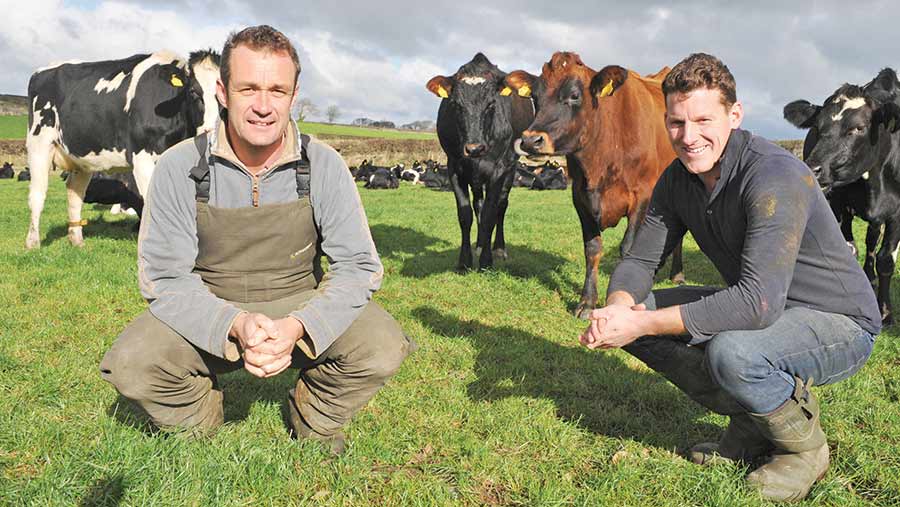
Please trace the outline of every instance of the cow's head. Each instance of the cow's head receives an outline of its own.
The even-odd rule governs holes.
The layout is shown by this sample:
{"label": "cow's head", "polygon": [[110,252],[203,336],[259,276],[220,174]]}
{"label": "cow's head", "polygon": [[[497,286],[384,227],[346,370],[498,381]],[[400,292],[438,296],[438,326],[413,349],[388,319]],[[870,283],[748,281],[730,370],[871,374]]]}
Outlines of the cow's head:
{"label": "cow's head", "polygon": [[537,112],[533,122],[522,135],[520,148],[529,154],[560,155],[572,153],[582,148],[582,129],[590,116],[596,117],[596,112],[601,100],[614,94],[628,80],[628,70],[618,66],[608,66],[597,72],[585,65],[577,54],[568,52],[557,52],[543,66],[541,76],[535,76],[520,70],[512,72],[505,78],[505,83],[512,93],[532,98]]}
{"label": "cow's head", "polygon": [[832,189],[844,186],[868,176],[868,171],[874,169],[879,159],[878,145],[900,129],[900,109],[894,97],[900,97],[900,85],[895,74],[891,71],[893,83],[889,80],[883,71],[878,77],[864,87],[846,84],[837,89],[821,106],[802,100],[791,102],[784,107],[784,117],[795,126],[809,130],[803,148],[804,160],[813,171],[824,192],[829,193]]}
{"label": "cow's head", "polygon": [[509,118],[510,99],[497,93],[504,87],[503,80],[506,74],[488,60],[482,53],[477,53],[471,61],[461,66],[453,76],[438,75],[429,80],[426,89],[445,100],[442,104],[442,114],[451,114],[456,125],[463,157],[476,158],[498,149],[506,149],[506,142],[497,142],[511,138]]}
{"label": "cow's head", "polygon": [[211,49],[192,52],[189,57],[188,70],[190,81],[188,89],[189,97],[187,113],[191,131],[198,133],[213,130],[220,111],[220,106],[215,96],[216,82],[220,74],[220,55]]}

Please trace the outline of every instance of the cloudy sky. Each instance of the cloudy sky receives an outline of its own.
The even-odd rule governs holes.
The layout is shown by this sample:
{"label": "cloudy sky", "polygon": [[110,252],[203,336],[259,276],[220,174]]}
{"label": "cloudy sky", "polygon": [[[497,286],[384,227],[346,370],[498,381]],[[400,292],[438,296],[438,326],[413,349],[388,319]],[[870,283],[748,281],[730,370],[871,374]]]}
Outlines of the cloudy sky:
{"label": "cloudy sky", "polygon": [[781,109],[788,101],[803,98],[819,103],[844,82],[864,84],[883,67],[900,68],[900,33],[896,30],[900,1],[801,2],[757,0],[753,2],[687,1],[672,2],[575,0],[571,1],[515,0],[433,2],[397,0],[367,1],[345,0],[329,1],[163,0],[0,0],[0,11],[7,18],[0,33],[0,53],[4,64],[0,79],[0,93],[25,94],[29,75],[36,68],[55,61],[113,59],[164,48],[186,55],[190,50],[208,47],[220,49],[228,32],[248,25],[268,23],[285,32],[297,44],[302,66],[301,95],[309,98],[323,111],[329,104],[339,105],[344,123],[358,117],[402,123],[435,118],[439,100],[423,87],[434,74],[450,75],[480,50],[503,70],[525,69],[535,74],[556,50],[576,51],[595,70],[614,63],[645,74],[673,64],[691,52],[703,51],[718,55],[733,71],[746,112],[745,127],[773,139],[801,138],[804,134],[782,120]]}

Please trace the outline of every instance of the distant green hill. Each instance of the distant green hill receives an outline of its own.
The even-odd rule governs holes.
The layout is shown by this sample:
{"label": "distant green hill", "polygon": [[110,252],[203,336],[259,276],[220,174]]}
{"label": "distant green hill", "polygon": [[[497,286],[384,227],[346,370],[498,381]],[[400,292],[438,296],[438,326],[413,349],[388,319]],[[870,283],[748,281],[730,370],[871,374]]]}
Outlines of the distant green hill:
{"label": "distant green hill", "polygon": [[[343,125],[309,122],[300,122],[300,128],[302,132],[313,135],[363,137],[390,139],[416,139],[429,140],[436,139],[436,133],[416,132],[402,130],[367,128]],[[15,115],[5,115],[0,112],[0,139],[24,139],[27,128],[27,112],[22,105],[22,113]],[[0,109],[8,102],[2,102],[7,98],[16,96],[0,95]]]}
{"label": "distant green hill", "polygon": [[10,115],[14,116],[27,115],[27,97],[23,96],[0,94],[0,116]]}

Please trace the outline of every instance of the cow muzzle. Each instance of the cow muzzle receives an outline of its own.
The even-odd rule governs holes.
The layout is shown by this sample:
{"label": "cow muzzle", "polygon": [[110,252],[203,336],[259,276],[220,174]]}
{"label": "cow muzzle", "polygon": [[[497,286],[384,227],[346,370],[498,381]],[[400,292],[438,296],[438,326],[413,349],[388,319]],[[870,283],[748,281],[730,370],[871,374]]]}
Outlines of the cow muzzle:
{"label": "cow muzzle", "polygon": [[521,149],[529,155],[548,155],[554,153],[553,144],[546,132],[524,131],[521,137]]}
{"label": "cow muzzle", "polygon": [[466,157],[473,158],[477,158],[483,156],[487,151],[487,146],[481,143],[472,143],[464,145],[464,153]]}

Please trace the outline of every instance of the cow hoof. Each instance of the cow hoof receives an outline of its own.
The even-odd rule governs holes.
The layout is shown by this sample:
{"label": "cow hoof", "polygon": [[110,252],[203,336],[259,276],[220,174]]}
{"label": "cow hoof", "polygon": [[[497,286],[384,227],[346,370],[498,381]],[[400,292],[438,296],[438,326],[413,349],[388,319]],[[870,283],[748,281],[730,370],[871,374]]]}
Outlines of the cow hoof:
{"label": "cow hoof", "polygon": [[889,326],[893,325],[893,317],[891,313],[886,313],[888,314],[883,315],[883,319],[882,322],[883,326]]}
{"label": "cow hoof", "polygon": [[25,246],[28,250],[36,249],[40,247],[40,237],[36,234],[29,233],[26,239]]}
{"label": "cow hoof", "polygon": [[83,247],[84,245],[83,236],[80,230],[76,232],[71,230],[68,235],[68,239],[71,245],[75,247]]}
{"label": "cow hoof", "polygon": [[685,277],[683,273],[679,273],[671,277],[672,284],[673,283],[677,285],[684,285],[686,282]]}
{"label": "cow hoof", "polygon": [[493,258],[499,260],[504,260],[502,261],[508,260],[508,254],[506,250],[507,249],[496,249],[492,251]]}
{"label": "cow hoof", "polygon": [[591,313],[594,308],[591,306],[581,303],[575,308],[574,315],[578,318],[584,320],[589,320]]}

